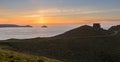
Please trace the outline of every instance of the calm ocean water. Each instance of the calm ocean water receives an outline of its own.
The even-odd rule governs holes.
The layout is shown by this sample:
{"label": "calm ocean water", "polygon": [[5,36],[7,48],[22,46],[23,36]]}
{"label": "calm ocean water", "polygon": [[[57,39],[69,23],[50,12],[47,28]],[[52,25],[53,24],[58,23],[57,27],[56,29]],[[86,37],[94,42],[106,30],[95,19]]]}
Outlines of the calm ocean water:
{"label": "calm ocean water", "polygon": [[81,25],[65,25],[61,26],[63,25],[59,25],[57,26],[48,26],[48,28],[35,27],[29,28],[24,28],[26,27],[22,28],[24,27],[19,28],[21,27],[17,28],[0,28],[0,40],[4,40],[13,38],[18,39],[25,39],[39,37],[49,37],[64,33],[65,32],[75,28]]}
{"label": "calm ocean water", "polygon": [[58,26],[48,26],[48,28],[34,27],[31,28],[27,27],[23,27],[9,28],[0,28],[0,40],[4,40],[13,38],[18,39],[25,39],[39,37],[49,37],[57,35],[65,32],[74,28],[78,27],[80,25],[63,25],[65,26],[60,25]]}

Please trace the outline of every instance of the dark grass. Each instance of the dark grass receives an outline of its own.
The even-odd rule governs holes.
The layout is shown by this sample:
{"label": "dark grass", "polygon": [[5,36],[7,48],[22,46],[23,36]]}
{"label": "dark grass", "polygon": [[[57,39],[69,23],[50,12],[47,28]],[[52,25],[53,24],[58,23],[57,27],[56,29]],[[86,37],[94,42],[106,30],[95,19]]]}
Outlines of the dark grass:
{"label": "dark grass", "polygon": [[[107,30],[100,29],[100,30],[95,31],[90,27],[91,28],[87,27],[89,28],[84,28],[84,31],[81,31],[81,28],[78,28],[74,30],[72,30],[63,34],[54,37],[46,38],[40,38],[28,39],[20,40],[14,39],[2,41],[0,43],[2,45],[10,46],[8,47],[10,48],[6,47],[6,49],[15,50],[13,51],[23,52],[29,54],[40,56],[43,56],[60,60],[63,60],[65,62],[120,62],[120,33],[117,33],[117,35],[111,36],[109,36],[109,35],[114,32],[111,32]],[[90,29],[90,32],[86,32],[89,31]],[[77,31],[80,30],[79,32]],[[82,33],[83,35],[81,35]],[[82,36],[84,35],[84,37]],[[99,34],[96,34],[97,33]]]}

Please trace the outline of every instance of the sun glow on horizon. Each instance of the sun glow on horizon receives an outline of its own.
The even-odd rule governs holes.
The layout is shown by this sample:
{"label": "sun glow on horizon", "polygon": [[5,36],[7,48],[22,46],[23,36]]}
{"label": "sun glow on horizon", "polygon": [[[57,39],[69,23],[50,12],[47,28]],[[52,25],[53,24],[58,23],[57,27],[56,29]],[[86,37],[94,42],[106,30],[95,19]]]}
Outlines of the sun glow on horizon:
{"label": "sun glow on horizon", "polygon": [[43,25],[47,23],[43,17],[41,17],[37,20],[37,24],[39,24]]}

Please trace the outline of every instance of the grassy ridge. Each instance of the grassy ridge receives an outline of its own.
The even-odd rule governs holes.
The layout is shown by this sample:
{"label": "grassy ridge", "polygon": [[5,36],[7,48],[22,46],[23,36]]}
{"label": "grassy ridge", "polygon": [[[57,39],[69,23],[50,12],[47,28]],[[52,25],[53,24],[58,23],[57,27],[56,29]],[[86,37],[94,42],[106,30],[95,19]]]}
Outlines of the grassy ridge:
{"label": "grassy ridge", "polygon": [[[120,61],[119,56],[120,52],[119,48],[120,50],[120,44],[119,40],[120,42],[119,36],[115,37],[111,37],[95,38],[86,38],[88,39],[84,38],[80,39],[79,38],[73,39],[74,38],[70,39],[48,39],[42,40],[38,38],[38,39],[21,40],[10,40],[13,41],[13,42],[8,42],[8,44],[10,44],[15,50],[29,53],[36,55],[42,55],[48,57],[54,58],[62,60],[66,62],[91,62],[89,61],[94,62],[106,62],[104,61],[108,62],[112,61],[113,62],[118,62]],[[15,41],[19,41],[18,42],[14,42]]]}
{"label": "grassy ridge", "polygon": [[1,42],[0,43],[1,45],[5,45],[10,47],[4,47],[11,50],[20,51],[18,52],[23,52],[39,56],[43,56],[57,59],[62,60],[65,62],[120,62],[120,34],[118,31],[117,35],[111,36],[104,36],[111,34],[111,32],[106,30],[101,29],[97,30],[97,31],[93,29],[94,28],[88,26],[84,26],[84,28],[82,27],[72,30],[61,35],[55,36],[56,37],[44,38],[40,38],[28,39],[20,40],[14,39],[8,40]]}
{"label": "grassy ridge", "polygon": [[17,52],[9,50],[3,49],[9,46],[3,46],[5,47],[1,46],[0,47],[0,62],[62,62],[54,59],[50,59],[45,57],[38,56],[40,57],[36,56],[30,55]]}

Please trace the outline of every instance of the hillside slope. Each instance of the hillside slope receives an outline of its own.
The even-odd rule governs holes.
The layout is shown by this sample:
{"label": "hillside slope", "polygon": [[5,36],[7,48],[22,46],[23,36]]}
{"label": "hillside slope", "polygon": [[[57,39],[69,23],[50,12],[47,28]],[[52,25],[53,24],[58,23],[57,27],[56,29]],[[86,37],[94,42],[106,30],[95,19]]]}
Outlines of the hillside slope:
{"label": "hillside slope", "polygon": [[108,35],[112,33],[113,32],[111,32],[107,30],[105,30],[101,28],[97,28],[97,29],[91,26],[85,25],[79,27],[66,32],[57,36],[54,37],[63,37],[61,38],[65,37],[69,38],[73,37],[71,38],[76,37],[81,37],[81,38],[93,36],[95,37],[96,36]]}
{"label": "hillside slope", "polygon": [[120,62],[120,35],[119,31],[116,35],[108,36],[113,33],[113,32],[106,30],[101,29],[97,30],[94,30],[92,27],[88,26],[83,26],[78,28],[77,28],[60,35],[54,37],[46,38],[39,38],[29,39],[19,40],[15,39],[7,40],[1,43],[10,47],[14,49],[11,50],[20,51],[18,52],[23,52],[39,56],[41,55],[43,56],[57,59],[62,60],[65,62]]}
{"label": "hillside slope", "polygon": [[60,62],[60,61],[53,59],[49,59],[45,57],[42,57],[34,56],[26,54],[20,53],[13,51],[0,49],[0,62]]}
{"label": "hillside slope", "polygon": [[[42,56],[38,56],[27,54],[21,52],[17,52],[12,50],[10,46],[9,48],[9,46],[2,43],[0,43],[0,62],[63,62],[58,60],[47,58]],[[9,50],[8,51],[8,49],[9,49]]]}

